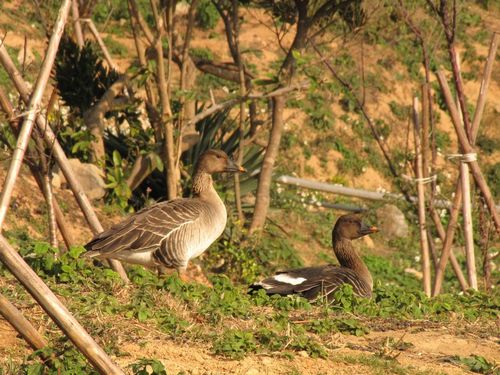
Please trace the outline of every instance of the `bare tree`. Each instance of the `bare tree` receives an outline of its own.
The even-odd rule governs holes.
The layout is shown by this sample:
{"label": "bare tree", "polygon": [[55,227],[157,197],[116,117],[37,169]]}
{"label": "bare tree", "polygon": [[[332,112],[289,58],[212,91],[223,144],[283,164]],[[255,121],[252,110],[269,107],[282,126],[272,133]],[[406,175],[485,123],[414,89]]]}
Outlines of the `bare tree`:
{"label": "bare tree", "polygon": [[[281,14],[282,21],[287,21],[296,25],[293,41],[279,70],[279,80],[282,87],[290,84],[295,74],[295,62],[294,53],[303,51],[306,47],[313,30],[321,23],[332,23],[334,15],[338,14],[345,20],[355,12],[362,13],[360,6],[361,0],[348,1],[324,1],[295,0],[287,2],[287,11]],[[272,116],[272,126],[259,178],[256,196],[256,202],[252,221],[249,230],[250,234],[263,228],[270,202],[270,190],[273,170],[280,144],[283,126],[283,113],[286,97],[273,97]],[[274,13],[283,11],[282,7],[277,6],[283,2],[273,1],[264,1],[264,6],[268,6]],[[323,24],[319,31],[314,32],[315,37],[325,28]],[[290,14],[291,9],[294,13]]]}

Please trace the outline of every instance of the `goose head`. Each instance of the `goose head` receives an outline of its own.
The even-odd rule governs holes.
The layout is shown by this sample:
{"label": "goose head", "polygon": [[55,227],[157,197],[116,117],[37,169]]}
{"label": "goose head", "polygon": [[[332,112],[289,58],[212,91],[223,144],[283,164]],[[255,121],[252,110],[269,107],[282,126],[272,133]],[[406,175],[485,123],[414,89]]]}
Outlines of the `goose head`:
{"label": "goose head", "polygon": [[233,161],[229,158],[225,152],[221,150],[210,149],[202,154],[199,160],[197,171],[202,171],[210,174],[226,172],[231,173],[242,173],[247,171],[244,168],[238,165]]}
{"label": "goose head", "polygon": [[378,231],[378,228],[374,226],[370,226],[363,222],[360,216],[355,214],[347,214],[349,215],[344,215],[339,218],[334,226],[332,234],[334,238],[338,237],[353,240]]}

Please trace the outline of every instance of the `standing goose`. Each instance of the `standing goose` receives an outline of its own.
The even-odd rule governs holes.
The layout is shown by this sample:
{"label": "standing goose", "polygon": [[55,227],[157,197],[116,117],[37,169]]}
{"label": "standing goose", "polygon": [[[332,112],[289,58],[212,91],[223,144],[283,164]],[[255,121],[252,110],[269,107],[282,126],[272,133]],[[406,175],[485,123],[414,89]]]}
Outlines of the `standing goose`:
{"label": "standing goose", "polygon": [[339,217],[332,231],[333,250],[341,266],[330,265],[303,268],[280,272],[272,276],[250,286],[251,290],[263,289],[269,294],[287,295],[292,294],[299,294],[310,300],[314,300],[320,295],[332,300],[335,291],[344,284],[351,284],[355,294],[364,297],[371,297],[373,286],[373,282],[370,272],[352,245],[352,240],[378,231],[377,227],[365,225],[360,217],[354,214],[350,214]]}
{"label": "standing goose", "polygon": [[162,272],[169,268],[175,268],[181,277],[186,269],[189,260],[202,254],[222,233],[226,225],[227,215],[225,206],[213,186],[212,174],[224,172],[245,172],[244,168],[235,164],[222,150],[207,150],[200,158],[193,177],[192,198],[182,198],[156,204],[132,215],[124,221],[97,235],[84,247],[88,250],[86,256],[101,259],[114,259],[125,262],[137,264],[157,269]]}

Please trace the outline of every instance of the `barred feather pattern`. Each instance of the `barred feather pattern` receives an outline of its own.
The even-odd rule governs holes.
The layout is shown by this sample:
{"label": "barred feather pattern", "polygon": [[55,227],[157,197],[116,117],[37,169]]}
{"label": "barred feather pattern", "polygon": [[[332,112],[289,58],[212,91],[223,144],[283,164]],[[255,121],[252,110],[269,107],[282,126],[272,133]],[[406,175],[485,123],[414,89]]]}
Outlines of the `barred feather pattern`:
{"label": "barred feather pattern", "polygon": [[159,203],[135,214],[123,222],[98,235],[85,246],[88,251],[85,255],[104,259],[111,258],[130,263],[140,264],[150,267],[163,267],[181,269],[185,269],[189,260],[199,255],[209,247],[222,233],[226,225],[227,213],[224,204],[213,187],[210,177],[202,195],[194,198],[180,199]]}
{"label": "barred feather pattern", "polygon": [[334,299],[334,294],[342,285],[347,284],[351,285],[355,294],[362,297],[372,297],[373,281],[370,273],[363,261],[356,252],[350,239],[344,238],[334,231],[333,234],[333,246],[335,254],[341,266],[330,265],[302,268],[280,272],[276,274],[250,286],[251,290],[260,289],[264,289],[267,294],[278,294],[282,295],[299,294],[310,300],[314,300],[321,297],[330,300]]}
{"label": "barred feather pattern", "polygon": [[[350,269],[331,265],[316,267],[310,267],[281,272],[274,276],[267,278],[251,286],[255,289],[259,287],[265,289],[267,294],[278,294],[282,295],[295,294],[300,294],[309,300],[313,300],[319,297],[333,298],[333,294],[344,284],[351,284],[355,294],[362,297],[371,297],[372,291],[371,285],[354,271]],[[296,285],[275,279],[277,275],[287,275],[291,280],[295,279],[299,280],[304,278],[304,281]]]}

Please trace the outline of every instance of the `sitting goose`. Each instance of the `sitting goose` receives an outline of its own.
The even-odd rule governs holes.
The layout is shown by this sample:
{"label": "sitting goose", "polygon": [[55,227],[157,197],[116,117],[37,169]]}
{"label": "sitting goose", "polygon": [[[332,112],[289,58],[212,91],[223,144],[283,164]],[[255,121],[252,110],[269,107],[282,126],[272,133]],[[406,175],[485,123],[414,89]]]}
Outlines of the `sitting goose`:
{"label": "sitting goose", "polygon": [[189,260],[202,254],[223,232],[226,226],[227,214],[225,206],[214,187],[211,174],[223,172],[245,172],[244,168],[235,164],[222,150],[207,150],[200,158],[193,177],[192,198],[183,198],[159,203],[135,213],[124,221],[95,236],[85,247],[88,251],[85,255],[92,258],[105,259],[114,259],[158,269],[161,273],[168,268],[175,268],[182,279]]}
{"label": "sitting goose", "polygon": [[368,269],[352,245],[352,240],[378,231],[377,227],[365,225],[357,214],[342,215],[337,221],[332,231],[333,249],[341,267],[330,265],[303,268],[280,272],[272,276],[250,286],[251,290],[264,289],[268,295],[277,294],[281,295],[298,294],[310,300],[314,300],[319,296],[326,296],[329,300],[333,300],[333,294],[342,284],[351,284],[355,294],[364,297],[371,297],[373,286],[372,278]]}

